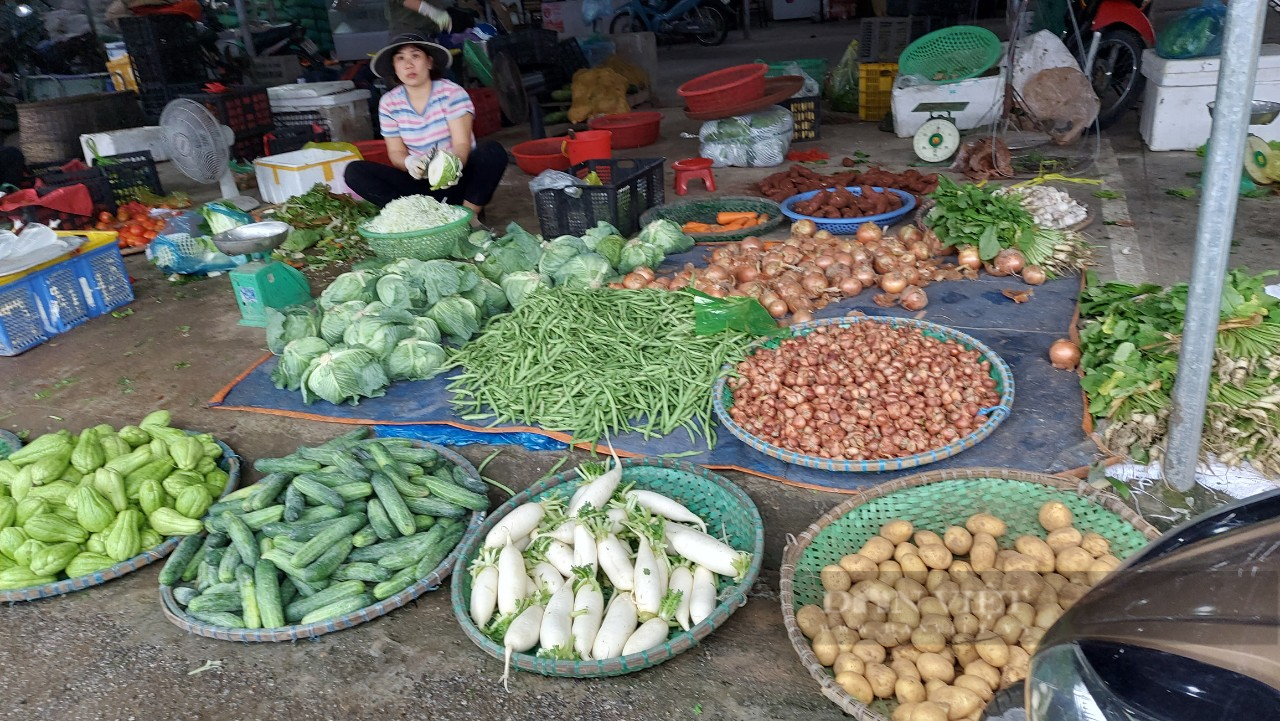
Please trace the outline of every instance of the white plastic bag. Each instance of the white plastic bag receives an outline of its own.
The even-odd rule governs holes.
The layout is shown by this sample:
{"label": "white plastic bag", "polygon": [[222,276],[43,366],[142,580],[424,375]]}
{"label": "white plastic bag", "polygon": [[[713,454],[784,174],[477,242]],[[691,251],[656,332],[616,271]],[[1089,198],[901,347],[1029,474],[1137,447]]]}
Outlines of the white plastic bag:
{"label": "white plastic bag", "polygon": [[794,132],[794,122],[791,112],[784,107],[775,106],[759,112],[704,123],[699,132],[701,156],[712,160],[714,167],[772,167],[784,163]]}

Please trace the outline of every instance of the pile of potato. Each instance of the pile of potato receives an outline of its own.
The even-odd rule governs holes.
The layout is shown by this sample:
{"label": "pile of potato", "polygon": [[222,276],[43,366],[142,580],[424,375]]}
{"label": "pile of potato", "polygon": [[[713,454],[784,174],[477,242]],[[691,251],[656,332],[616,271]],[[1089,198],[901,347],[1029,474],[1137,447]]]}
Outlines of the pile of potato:
{"label": "pile of potato", "polygon": [[850,696],[867,705],[877,698],[898,700],[892,721],[976,721],[996,691],[1025,678],[1030,658],[1046,630],[1119,563],[1105,537],[1073,528],[1070,508],[1056,500],[1040,507],[1038,517],[1048,539],[1025,535],[1014,539],[1011,548],[1001,548],[998,541],[1008,533],[1005,521],[984,512],[970,517],[964,527],[948,527],[942,535],[917,529],[907,520],[891,520],[858,551],[821,570],[825,606],[805,605],[795,615],[819,662],[833,669],[836,681]]}

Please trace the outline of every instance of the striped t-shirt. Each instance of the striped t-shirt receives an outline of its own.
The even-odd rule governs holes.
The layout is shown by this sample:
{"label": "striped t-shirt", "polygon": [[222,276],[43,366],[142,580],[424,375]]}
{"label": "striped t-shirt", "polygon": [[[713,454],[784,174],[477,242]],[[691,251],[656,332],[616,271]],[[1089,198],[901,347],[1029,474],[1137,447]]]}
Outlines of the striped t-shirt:
{"label": "striped t-shirt", "polygon": [[470,96],[462,87],[451,81],[441,79],[432,81],[431,93],[424,113],[419,113],[410,103],[405,86],[399,86],[384,94],[379,103],[379,116],[381,131],[384,137],[400,137],[412,154],[426,153],[435,146],[447,151],[453,151],[451,133],[447,122],[475,112]]}

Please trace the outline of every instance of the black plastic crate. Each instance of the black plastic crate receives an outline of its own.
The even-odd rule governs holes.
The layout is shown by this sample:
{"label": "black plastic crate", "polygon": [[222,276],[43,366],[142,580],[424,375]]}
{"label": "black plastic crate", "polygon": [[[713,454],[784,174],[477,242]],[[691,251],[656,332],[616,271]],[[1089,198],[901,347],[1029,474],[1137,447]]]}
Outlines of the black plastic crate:
{"label": "black plastic crate", "polygon": [[278,126],[264,136],[264,149],[267,155],[277,155],[303,149],[307,143],[316,142],[329,142],[332,138],[326,127],[319,125],[287,125]]}
{"label": "black plastic crate", "polygon": [[821,138],[822,100],[821,95],[804,97],[794,97],[779,104],[791,111],[794,125],[793,142],[803,142],[817,140]]}
{"label": "black plastic crate", "polygon": [[184,16],[167,15],[123,17],[119,20],[120,30],[141,88],[160,87],[170,83],[198,82],[206,79],[208,75],[203,58],[195,24]]}
{"label": "black plastic crate", "polygon": [[273,126],[271,107],[266,86],[240,86],[218,93],[200,93],[181,96],[204,105],[219,123],[231,128],[239,139],[243,136],[268,132]]}
{"label": "black plastic crate", "polygon": [[563,68],[570,78],[577,70],[590,68],[589,63],[581,46],[576,38],[569,38],[559,43],[560,55],[559,66]]}
{"label": "black plastic crate", "polygon": [[236,140],[231,149],[231,159],[246,162],[250,162],[267,154],[265,147],[266,136],[272,131],[268,130],[254,133],[248,133],[243,135],[237,134]]}
{"label": "black plastic crate", "polygon": [[140,88],[139,100],[143,109],[143,113],[149,122],[153,123],[157,122],[165,106],[174,99],[199,93],[203,85],[198,83],[194,84],[178,84],[156,87]]}
{"label": "black plastic crate", "polygon": [[46,172],[39,177],[37,194],[42,196],[59,188],[80,184],[86,186],[93,203],[95,213],[105,210],[114,213],[117,209],[117,202],[108,178],[100,167],[94,167],[81,170],[69,171],[54,170]]}
{"label": "black plastic crate", "polygon": [[574,186],[573,190],[582,192],[576,198],[562,190],[548,189],[535,193],[535,202],[542,236],[581,235],[601,221],[609,222],[624,236],[632,236],[640,230],[640,217],[647,209],[664,204],[664,158],[652,159],[626,159],[592,160],[572,166],[568,172],[583,179],[591,172],[595,171],[603,184],[599,186]]}
{"label": "black plastic crate", "polygon": [[911,43],[911,31],[912,19],[904,17],[881,17],[879,18],[866,18],[861,21],[858,52],[858,62],[896,62],[901,53]]}
{"label": "black plastic crate", "polygon": [[117,204],[122,204],[136,199],[139,191],[144,190],[162,197],[164,192],[160,181],[156,164],[150,150],[143,150],[133,153],[105,156],[99,161],[95,161],[95,168],[99,168],[107,178]]}

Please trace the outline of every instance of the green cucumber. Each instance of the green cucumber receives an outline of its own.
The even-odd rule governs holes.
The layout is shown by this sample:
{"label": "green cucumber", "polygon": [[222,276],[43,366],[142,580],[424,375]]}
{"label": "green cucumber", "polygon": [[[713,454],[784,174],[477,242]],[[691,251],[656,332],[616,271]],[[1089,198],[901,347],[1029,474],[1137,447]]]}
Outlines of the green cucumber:
{"label": "green cucumber", "polygon": [[397,461],[412,463],[421,466],[434,466],[440,459],[439,453],[433,449],[412,447],[393,447],[386,448],[390,456]]}
{"label": "green cucumber", "polygon": [[389,579],[393,574],[390,570],[373,563],[363,562],[350,562],[339,566],[330,577],[331,580],[340,581],[357,580],[375,584]]}
{"label": "green cucumber", "polygon": [[281,536],[274,539],[273,547],[282,551],[290,556],[298,551],[304,545],[305,541],[310,539],[296,540],[286,536]]}
{"label": "green cucumber", "polygon": [[181,541],[167,560],[159,575],[159,583],[164,586],[171,586],[180,581],[183,574],[201,548],[205,538],[198,535],[188,535]]}
{"label": "green cucumber", "polygon": [[262,624],[260,619],[255,580],[255,569],[248,566],[244,565],[237,568],[237,580],[242,601],[242,618],[246,628],[253,629],[260,628]]}
{"label": "green cucumber", "polygon": [[368,503],[367,512],[370,523],[379,539],[386,541],[395,538],[399,535],[397,528],[391,521],[382,504],[378,499],[373,499]]}
{"label": "green cucumber", "polygon": [[435,544],[419,559],[415,572],[418,578],[424,578],[434,571],[464,536],[464,529],[456,528],[447,530]]}
{"label": "green cucumber", "polygon": [[304,567],[315,561],[330,547],[346,536],[353,534],[368,522],[366,514],[355,514],[334,520],[329,526],[307,542],[293,557],[293,563],[299,567]]}
{"label": "green cucumber", "polygon": [[414,516],[415,528],[418,533],[429,529],[436,524],[436,517],[419,514]]}
{"label": "green cucumber", "polygon": [[221,611],[239,611],[242,607],[242,599],[239,593],[205,593],[189,601],[188,610],[192,612]]}
{"label": "green cucumber", "polygon": [[405,504],[412,513],[417,514],[434,516],[438,518],[462,518],[470,512],[463,507],[435,497],[425,498],[404,498]]}
{"label": "green cucumber", "polygon": [[331,506],[315,506],[307,508],[295,522],[298,524],[309,524],[324,520],[329,520],[337,518],[343,515],[341,511]]}
{"label": "green cucumber", "polygon": [[285,491],[284,503],[285,509],[282,517],[285,522],[294,522],[300,517],[306,507],[306,500],[296,487],[290,484]]}
{"label": "green cucumber", "polygon": [[180,586],[172,589],[172,594],[176,602],[183,606],[187,606],[192,599],[200,594],[196,589],[184,586]]}
{"label": "green cucumber", "polygon": [[469,474],[460,466],[454,465],[451,470],[453,482],[464,489],[487,497],[488,486],[484,481]]}
{"label": "green cucumber", "polygon": [[300,619],[300,625],[307,625],[324,621],[333,618],[348,615],[373,604],[374,600],[367,594],[363,594],[339,600],[315,610]]}
{"label": "green cucumber", "polygon": [[422,480],[435,497],[473,511],[484,511],[488,509],[489,503],[487,495],[472,492],[462,487],[433,475],[425,475]]}
{"label": "green cucumber", "polygon": [[389,476],[382,472],[373,474],[371,481],[374,492],[383,506],[384,510],[401,535],[409,536],[414,534],[415,530],[413,515],[405,504],[404,500]]}
{"label": "green cucumber", "polygon": [[333,490],[347,502],[365,499],[374,492],[371,484],[367,482],[350,482],[339,486],[333,487]]}
{"label": "green cucumber", "polygon": [[[252,532],[244,521],[229,512],[223,512],[222,521],[233,546],[238,553],[243,564],[251,568],[256,565],[259,557],[259,548]],[[246,613],[245,620],[248,624],[251,620]]]}
{"label": "green cucumber", "polygon": [[325,448],[347,448],[351,447],[367,438],[370,430],[367,426],[362,426],[332,439],[321,444],[320,447]]}
{"label": "green cucumber", "polygon": [[403,478],[391,477],[391,481],[398,493],[403,497],[426,497],[431,495],[429,489],[425,486]]}
{"label": "green cucumber", "polygon": [[298,476],[293,479],[292,485],[311,501],[318,505],[327,505],[341,511],[345,503],[345,499],[329,487],[322,484],[305,476]]}
{"label": "green cucumber", "polygon": [[281,472],[276,472],[268,475],[258,481],[255,485],[258,489],[248,500],[248,510],[253,511],[260,510],[274,504],[277,498],[292,478],[292,474]]}
{"label": "green cucumber", "polygon": [[282,472],[296,474],[311,472],[322,468],[318,462],[301,458],[296,455],[291,455],[281,458],[261,458],[253,463],[255,470],[264,473],[271,473]]}
{"label": "green cucumber", "polygon": [[400,592],[418,580],[415,574],[416,568],[409,567],[400,570],[389,579],[376,585],[373,590],[373,597],[379,601],[384,600]]}
{"label": "green cucumber", "polygon": [[311,596],[293,601],[285,609],[285,617],[287,621],[295,623],[308,614],[329,604],[347,598],[360,595],[365,592],[366,586],[364,582],[356,580],[335,583]]}
{"label": "green cucumber", "polygon": [[[371,524],[365,526],[356,533],[353,538],[353,546],[357,548],[368,546],[378,542],[379,539]],[[418,519],[415,516],[415,521]]]}
{"label": "green cucumber", "polygon": [[415,477],[426,474],[422,467],[416,464],[404,462],[399,462],[399,467],[402,473],[411,480]]}
{"label": "green cucumber", "polygon": [[317,584],[327,579],[347,557],[353,549],[351,535],[347,535],[332,545],[316,560],[302,569],[301,579],[305,581]]}
{"label": "green cucumber", "polygon": [[[298,592],[297,588],[289,577],[286,576],[279,580],[280,601],[282,608],[286,606],[298,597]],[[274,563],[272,567],[274,571]]]}
{"label": "green cucumber", "polygon": [[199,612],[188,610],[189,615],[199,621],[208,625],[220,627],[233,628],[244,628],[243,620],[238,616],[229,612],[217,611],[207,611]]}
{"label": "green cucumber", "polygon": [[395,571],[416,565],[421,558],[445,533],[443,526],[435,526],[426,532],[412,536],[412,542],[405,545],[401,548],[381,557],[377,562],[379,566]]}
{"label": "green cucumber", "polygon": [[262,628],[276,628],[285,626],[282,597],[276,568],[271,562],[264,559],[257,563],[254,570],[254,578],[258,610]]}
{"label": "green cucumber", "polygon": [[222,556],[218,566],[217,575],[217,581],[224,583],[235,581],[235,569],[242,563],[242,559],[235,547],[228,547]]}
{"label": "green cucumber", "polygon": [[220,582],[212,585],[207,589],[200,593],[209,595],[230,594],[239,593],[239,585],[234,581],[224,583]]}

